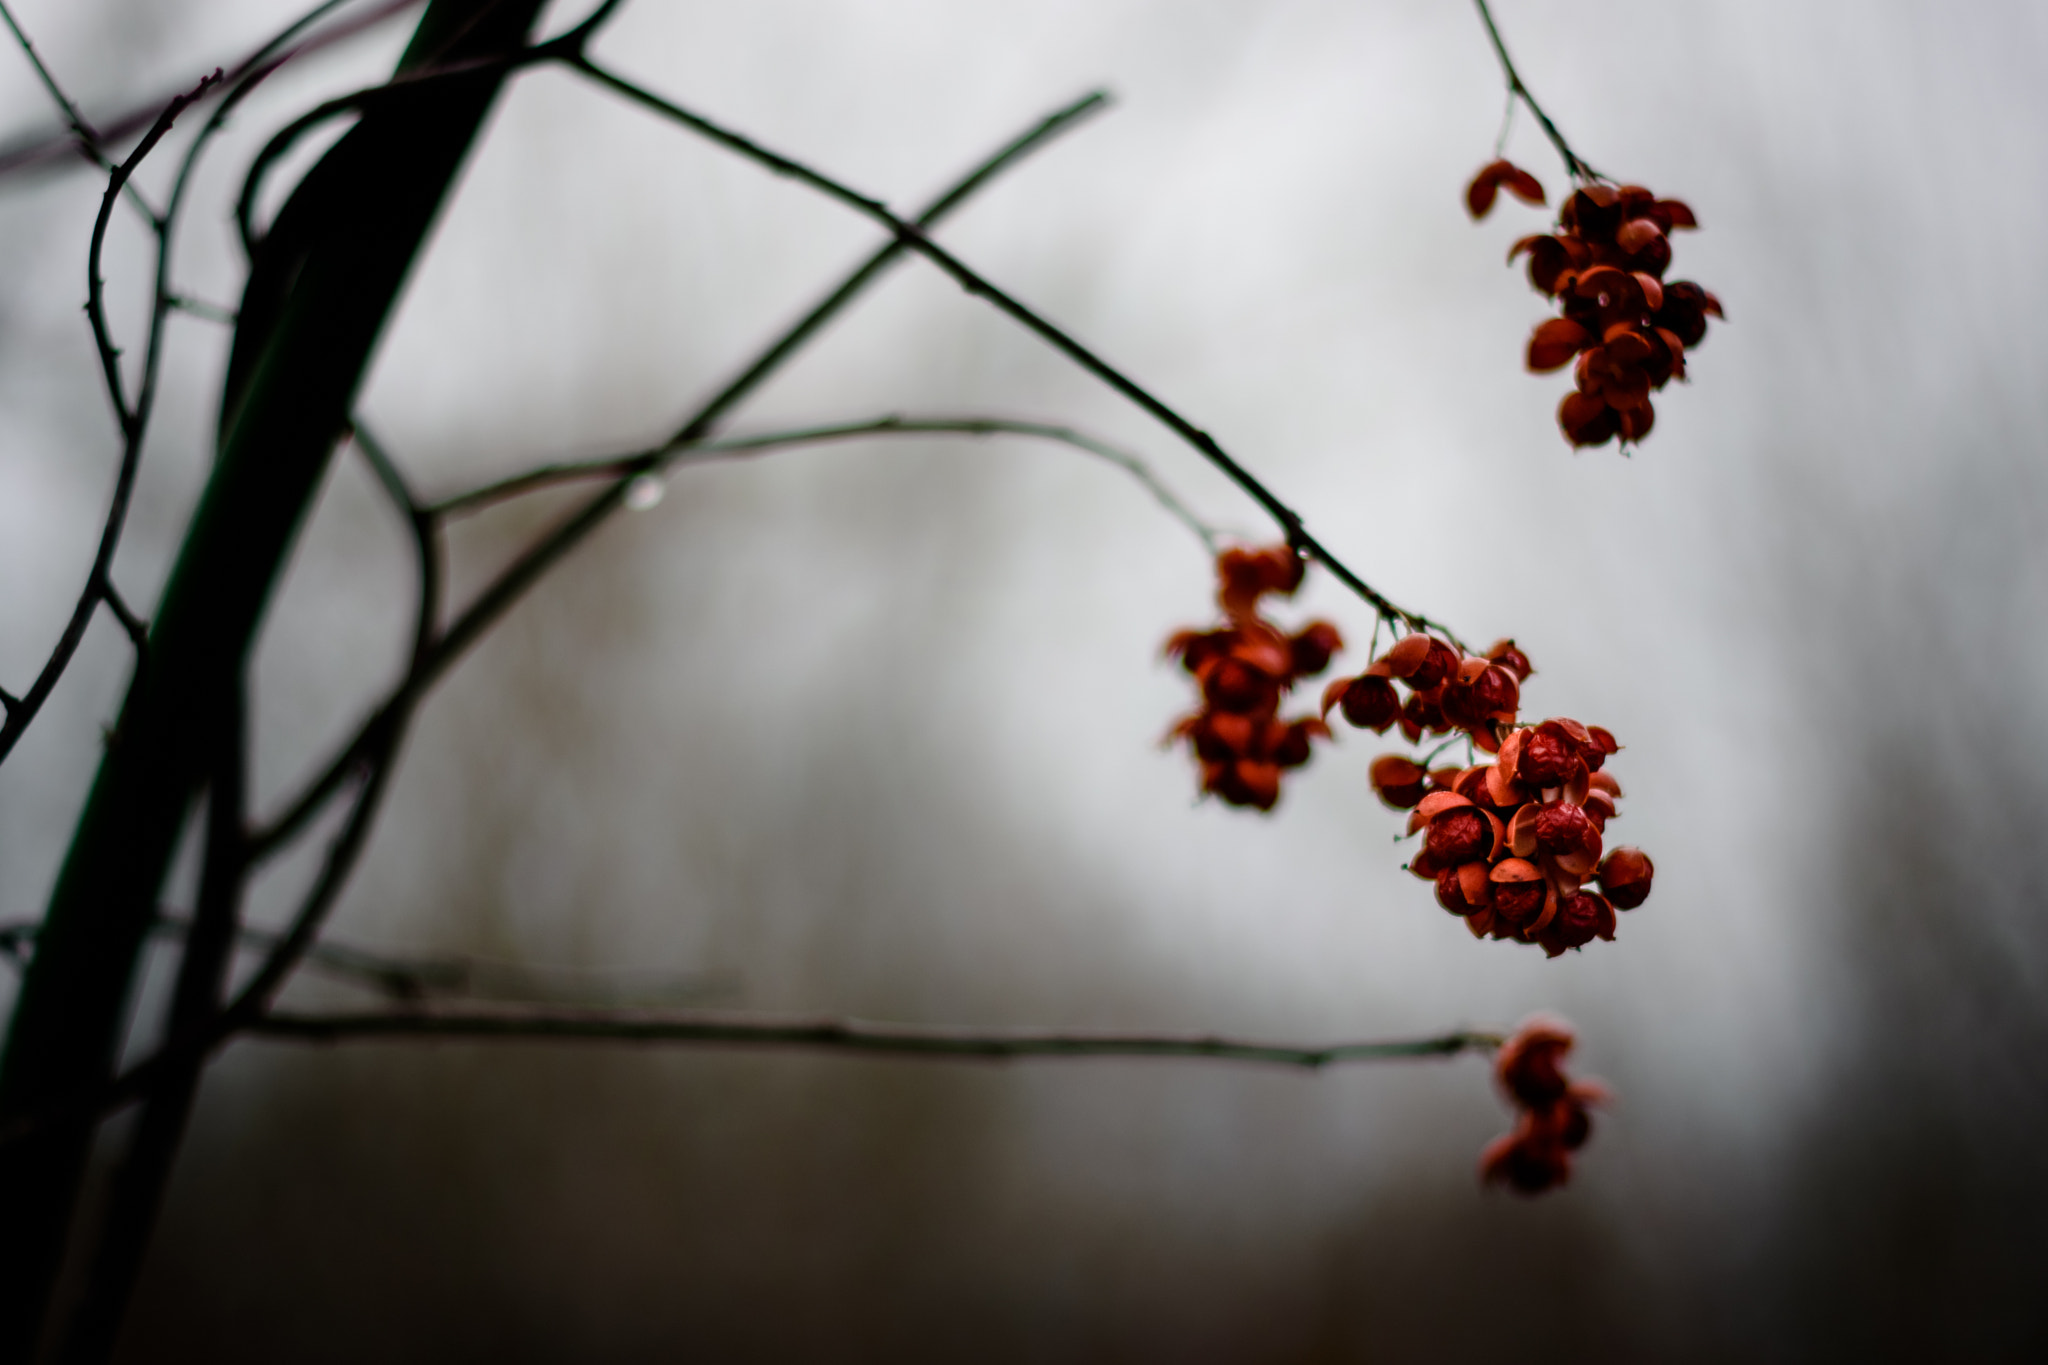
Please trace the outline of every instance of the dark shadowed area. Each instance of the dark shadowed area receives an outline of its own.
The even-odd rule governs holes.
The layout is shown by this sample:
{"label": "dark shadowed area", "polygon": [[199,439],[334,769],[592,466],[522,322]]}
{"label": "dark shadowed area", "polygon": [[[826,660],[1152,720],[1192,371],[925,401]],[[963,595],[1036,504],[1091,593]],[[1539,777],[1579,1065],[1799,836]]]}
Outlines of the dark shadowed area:
{"label": "dark shadowed area", "polygon": [[[1482,641],[1512,634],[1536,661],[1524,715],[1570,714],[1615,730],[1627,799],[1613,836],[1656,856],[1657,894],[1578,956],[1473,940],[1412,877],[1365,771],[1384,744],[1352,731],[1296,778],[1270,818],[1196,800],[1186,757],[1156,744],[1189,695],[1158,644],[1212,613],[1202,548],[1123,473],[1069,450],[1014,441],[893,438],[688,469],[572,558],[428,701],[333,938],[380,952],[469,956],[508,994],[942,1023],[1205,1030],[1305,1041],[1420,1035],[1556,1010],[1580,1027],[1579,1065],[1618,1091],[1567,1189],[1532,1202],[1477,1188],[1474,1161],[1510,1118],[1476,1057],[1287,1071],[1191,1060],[905,1061],[742,1049],[240,1041],[210,1071],[121,1353],[126,1361],[1416,1361],[2037,1360],[2048,1356],[2048,930],[2041,834],[2048,816],[2048,344],[2037,322],[2048,296],[2048,10],[2007,0],[1956,17],[1902,2],[1619,7],[1587,0],[1498,0],[1522,73],[1593,163],[1695,207],[1671,275],[1705,282],[1728,306],[1638,454],[1569,451],[1551,417],[1568,380],[1520,368],[1542,301],[1501,257],[1548,217],[1510,202],[1475,227],[1459,196],[1499,131],[1501,78],[1467,0],[633,1],[597,51],[639,79],[905,208],[1064,100],[1105,85],[1118,105],[984,191],[940,239],[1178,405],[1278,488],[1373,585]],[[427,493],[655,439],[878,241],[871,225],[555,71],[513,86],[380,352],[362,408]],[[0,680],[15,689],[41,660],[86,569],[117,448],[80,314],[95,178],[59,169],[0,183]],[[734,418],[736,433],[903,413],[986,413],[1074,424],[1138,452],[1218,525],[1266,539],[1259,513],[1167,434],[925,266],[906,264]],[[271,812],[402,668],[412,588],[408,541],[360,461],[340,460],[298,550],[257,660],[256,805]],[[278,0],[21,0],[18,16],[88,110],[116,108],[247,48],[293,12]],[[42,719],[0,772],[0,920],[39,917],[130,662],[104,617]],[[205,474],[226,331],[182,316],[118,581],[146,612]],[[304,107],[389,71],[402,24],[336,47],[252,101],[210,163],[180,259],[192,293],[231,302],[241,271],[227,210],[252,152]],[[464,522],[451,571],[458,600],[567,502],[543,497]],[[0,132],[48,123],[46,96],[12,47],[0,49]],[[1322,574],[1284,618],[1332,617],[1363,665],[1372,619]],[[113,241],[117,325],[140,326],[144,237]],[[259,882],[251,917],[275,925],[314,866],[302,856]],[[1522,116],[1506,150],[1558,193],[1558,161]],[[286,997],[302,1007],[371,1003],[360,989],[309,973]]]}

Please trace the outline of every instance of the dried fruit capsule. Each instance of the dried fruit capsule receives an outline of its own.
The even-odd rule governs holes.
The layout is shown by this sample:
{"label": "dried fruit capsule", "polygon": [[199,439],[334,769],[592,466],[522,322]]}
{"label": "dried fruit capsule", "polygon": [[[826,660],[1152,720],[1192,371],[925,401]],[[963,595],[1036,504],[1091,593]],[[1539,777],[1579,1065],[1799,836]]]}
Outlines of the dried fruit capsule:
{"label": "dried fruit capsule", "polygon": [[1644,903],[1650,893],[1654,872],[1652,860],[1639,849],[1631,846],[1619,846],[1612,850],[1601,864],[1598,873],[1601,889],[1616,908],[1626,910],[1635,908]]}

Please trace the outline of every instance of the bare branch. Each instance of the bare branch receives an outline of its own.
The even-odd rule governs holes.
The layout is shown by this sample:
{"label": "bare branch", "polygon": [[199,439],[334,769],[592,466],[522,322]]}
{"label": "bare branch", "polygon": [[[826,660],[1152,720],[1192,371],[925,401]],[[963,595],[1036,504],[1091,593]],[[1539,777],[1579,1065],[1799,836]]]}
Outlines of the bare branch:
{"label": "bare branch", "polygon": [[636,1043],[762,1046],[993,1060],[1027,1057],[1191,1057],[1314,1068],[1340,1063],[1448,1056],[1497,1048],[1504,1039],[1496,1032],[1458,1031],[1427,1038],[1324,1044],[1269,1042],[1199,1034],[1030,1029],[982,1029],[880,1023],[847,1018],[749,1015],[728,1013],[602,1010],[561,1007],[473,1008],[319,1013],[277,1012],[257,1020],[246,1031],[263,1037],[322,1043],[373,1040],[576,1040]]}
{"label": "bare branch", "polygon": [[544,488],[593,479],[615,480],[659,473],[677,466],[755,455],[777,450],[849,440],[903,435],[950,436],[1016,435],[1063,444],[1096,456],[1129,473],[1172,515],[1188,527],[1213,556],[1218,547],[1218,534],[1138,456],[1070,427],[1034,421],[975,416],[921,418],[890,415],[868,420],[710,442],[688,447],[665,446],[627,455],[548,465],[445,499],[429,509],[443,518],[472,513],[499,502]]}
{"label": "bare branch", "polygon": [[1417,630],[1434,632],[1463,648],[1457,636],[1441,623],[1397,605],[1364,581],[1307,531],[1303,519],[1202,429],[1054,324],[988,280],[931,239],[920,225],[897,217],[886,204],[716,124],[601,67],[580,54],[565,59],[566,64],[614,92],[780,174],[799,181],[852,208],[889,229],[899,243],[925,257],[969,293],[980,296],[1167,427],[1219,469],[1278,522],[1295,551],[1320,561],[1338,580],[1381,613],[1402,620]]}

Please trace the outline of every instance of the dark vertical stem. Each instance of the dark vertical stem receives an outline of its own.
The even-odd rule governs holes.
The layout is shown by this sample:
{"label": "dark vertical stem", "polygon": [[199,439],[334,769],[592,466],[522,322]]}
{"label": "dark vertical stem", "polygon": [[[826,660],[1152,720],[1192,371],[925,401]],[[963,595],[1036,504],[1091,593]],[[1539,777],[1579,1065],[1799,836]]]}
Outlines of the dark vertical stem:
{"label": "dark vertical stem", "polygon": [[[0,1121],[15,1119],[108,1082],[138,964],[179,828],[208,765],[206,724],[239,686],[262,616],[405,279],[507,72],[487,64],[468,77],[436,81],[370,109],[296,187],[252,267],[239,315],[215,463],[173,569],[150,635],[150,667],[135,676],[60,872],[0,1057]],[[42,1128],[8,1150],[0,1168],[0,1363],[28,1359],[40,1337],[95,1126],[82,1120]],[[400,64],[401,71],[497,57],[523,46],[544,0],[433,0]]]}
{"label": "dark vertical stem", "polygon": [[203,1035],[219,1010],[239,928],[239,909],[249,861],[246,835],[246,705],[240,689],[221,718],[213,742],[215,755],[208,781],[206,838],[198,900],[186,939],[165,1032],[176,1062],[160,1079],[142,1109],[117,1174],[84,1294],[56,1359],[63,1365],[96,1365],[110,1357],[149,1242],[203,1072],[205,1052],[184,1045]]}

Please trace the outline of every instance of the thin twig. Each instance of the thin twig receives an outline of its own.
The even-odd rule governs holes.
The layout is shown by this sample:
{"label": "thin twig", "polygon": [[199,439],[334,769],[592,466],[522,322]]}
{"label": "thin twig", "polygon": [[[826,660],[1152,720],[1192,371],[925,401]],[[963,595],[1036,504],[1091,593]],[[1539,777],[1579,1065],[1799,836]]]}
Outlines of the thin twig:
{"label": "thin twig", "polygon": [[1219,536],[1142,458],[1073,428],[1050,423],[987,417],[910,417],[891,415],[868,420],[716,441],[680,448],[670,446],[602,459],[548,465],[447,498],[429,509],[444,518],[473,513],[493,504],[537,490],[573,482],[650,475],[678,466],[749,456],[787,448],[895,435],[960,436],[1016,435],[1063,444],[1101,458],[1131,475],[1170,513],[1197,536],[1212,556],[1218,549]]}
{"label": "thin twig", "polygon": [[928,237],[922,226],[899,218],[882,202],[720,126],[595,64],[584,54],[565,59],[566,64],[614,92],[778,173],[799,181],[852,208],[889,229],[899,242],[929,260],[969,293],[980,296],[1167,427],[1219,469],[1278,522],[1294,550],[1321,562],[1339,581],[1378,610],[1397,616],[1416,630],[1433,632],[1462,647],[1458,637],[1441,623],[1397,605],[1365,582],[1307,530],[1301,516],[1220,446],[1213,437],[1060,328],[988,280]]}
{"label": "thin twig", "polygon": [[352,441],[363,453],[400,516],[405,519],[414,545],[418,575],[418,594],[409,673],[418,671],[438,636],[442,580],[438,542],[439,512],[422,504],[385,446],[368,431],[360,417],[353,417],[350,429]]}
{"label": "thin twig", "polygon": [[[574,1003],[593,1007],[630,1000],[676,1002],[734,990],[739,980],[728,972],[684,973],[646,967],[570,966],[532,963],[474,954],[404,954],[323,938],[315,941],[304,956],[305,969],[372,990],[394,1000],[415,1001],[431,996],[449,1000]],[[0,959],[19,967],[32,950],[39,926],[34,920],[0,924]],[[268,952],[285,938],[280,931],[244,924],[237,927],[237,952]],[[160,936],[183,937],[192,930],[190,918],[168,910],[157,917],[151,929]]]}
{"label": "thin twig", "polygon": [[105,170],[112,171],[113,163],[105,152],[101,136],[86,120],[78,107],[61,88],[5,2],[0,0],[0,16],[27,57],[46,90],[62,111],[70,136],[85,160]]}
{"label": "thin twig", "polygon": [[[100,269],[113,203],[138,166],[170,130],[179,114],[225,78],[217,68],[189,91],[170,102],[142,140],[123,162],[111,169],[108,187],[92,232],[88,256],[88,300],[86,310],[100,360],[109,399],[117,411],[125,438],[135,442],[148,417],[146,402],[140,393],[133,408],[126,401],[118,363],[120,352],[113,339],[105,311],[105,283]],[[161,214],[152,219],[161,240],[168,235],[168,223]],[[159,277],[155,299],[158,307],[164,307],[165,282]],[[155,320],[152,329],[160,328],[160,320]]]}
{"label": "thin twig", "polygon": [[558,61],[572,61],[580,57],[583,48],[611,17],[621,0],[604,0],[583,20],[551,40],[499,55],[437,64],[399,73],[390,79],[327,100],[293,120],[271,138],[252,160],[235,203],[234,218],[243,248],[253,257],[261,235],[254,229],[254,206],[268,173],[301,139],[323,124],[341,116],[362,113],[381,100],[406,97],[447,82],[512,71]]}
{"label": "thin twig", "polygon": [[167,301],[172,309],[203,320],[229,326],[235,325],[239,316],[233,308],[182,294],[172,294]]}
{"label": "thin twig", "polygon": [[[563,1041],[762,1047],[920,1056],[936,1059],[1003,1060],[1030,1057],[1188,1057],[1318,1069],[1335,1064],[1444,1057],[1499,1048],[1505,1036],[1494,1030],[1461,1030],[1431,1037],[1329,1044],[1266,1042],[1217,1035],[905,1025],[826,1017],[761,1016],[729,1013],[591,1009],[566,1005],[322,1013],[275,1011],[235,1020],[231,1032],[292,1041],[328,1044],[370,1040]],[[0,1149],[53,1123],[81,1121],[117,1110],[147,1093],[173,1058],[161,1051],[91,1096],[79,1096],[0,1124]]]}
{"label": "thin twig", "polygon": [[123,439],[122,456],[94,560],[67,624],[34,681],[0,723],[0,762],[4,762],[59,680],[84,636],[93,612],[104,602],[113,605],[110,574],[134,488],[161,367],[163,328],[167,307],[172,220],[168,215],[157,221],[156,299],[135,405],[131,408],[124,398],[118,354],[105,319],[100,260],[112,208],[123,184],[169,131],[181,111],[222,79],[218,70],[166,106],[129,156],[112,171],[96,220],[88,256],[88,314],[110,400],[116,410]]}
{"label": "thin twig", "polygon": [[[76,134],[69,126],[59,134],[31,133],[15,137],[0,148],[0,177],[59,161],[75,145]],[[385,4],[337,24],[292,49],[278,62],[320,50],[421,4],[425,0],[386,0]],[[148,128],[169,96],[161,96],[140,103],[98,122],[96,133],[103,146],[117,146]],[[237,61],[222,64],[232,85],[271,57],[281,43],[274,37]],[[348,0],[327,0],[289,26],[286,40]],[[188,88],[194,82],[187,80],[177,88]]]}
{"label": "thin twig", "polygon": [[[287,844],[360,767],[386,727],[393,709],[405,698],[425,692],[454,661],[546,571],[623,506],[629,480],[623,477],[529,547],[480,594],[441,638],[440,646],[418,664],[279,816],[252,836],[252,859],[259,864]],[[707,438],[725,414],[756,389],[904,252],[903,244],[892,240],[879,248],[682,423],[667,445],[683,445]],[[1096,91],[1040,120],[976,167],[932,203],[919,218],[921,225],[935,224],[1002,171],[1107,105],[1106,96]]]}
{"label": "thin twig", "polygon": [[139,656],[146,656],[148,640],[148,623],[130,608],[112,582],[108,580],[101,589],[106,604],[122,626]]}
{"label": "thin twig", "polygon": [[516,1040],[578,1040],[640,1043],[764,1046],[990,1060],[1026,1057],[1191,1057],[1314,1068],[1340,1063],[1448,1056],[1498,1047],[1504,1039],[1496,1032],[1458,1031],[1427,1038],[1324,1044],[1269,1042],[1212,1035],[1081,1030],[983,1029],[882,1023],[846,1018],[743,1015],[730,1013],[604,1010],[553,1006],[314,1013],[277,1011],[252,1024],[247,1031],[262,1037],[322,1043],[383,1039]]}
{"label": "thin twig", "polygon": [[[1490,10],[1487,0],[1474,0],[1502,69],[1508,88],[1511,114],[1513,101],[1518,98],[1531,112],[1566,165],[1569,174],[1576,179],[1599,180],[1608,179],[1574,152],[1556,125],[1543,109],[1518,73]],[[1505,123],[1501,141],[1505,141]]]}

